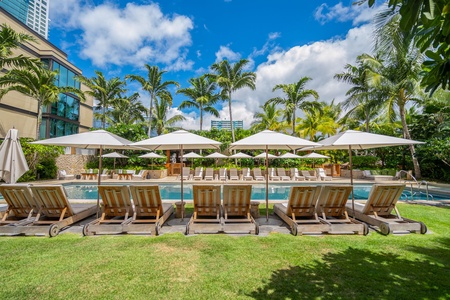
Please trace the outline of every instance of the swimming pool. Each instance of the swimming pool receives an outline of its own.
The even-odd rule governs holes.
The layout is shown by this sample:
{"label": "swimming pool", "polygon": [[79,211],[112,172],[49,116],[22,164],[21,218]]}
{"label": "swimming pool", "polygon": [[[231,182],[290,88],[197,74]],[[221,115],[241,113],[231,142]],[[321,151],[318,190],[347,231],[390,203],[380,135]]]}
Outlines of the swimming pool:
{"label": "swimming pool", "polygon": [[[70,199],[97,199],[97,185],[92,184],[63,184]],[[269,186],[269,201],[275,201],[286,200],[288,199],[291,186],[296,185],[306,185],[297,183],[289,184],[275,184],[271,183]],[[161,196],[163,200],[173,201],[180,200],[181,186],[179,183],[164,183],[159,184]],[[365,184],[363,185],[355,184],[354,189],[355,199],[360,200],[367,200],[372,185]],[[251,199],[258,201],[265,201],[265,184],[253,184]],[[400,200],[427,200],[426,195],[423,193],[413,192],[414,194],[412,198],[410,189],[405,189]],[[192,184],[185,184],[183,192],[184,200],[188,201],[193,199],[192,190]],[[436,195],[429,197],[429,200],[448,200],[450,197],[442,197]]]}

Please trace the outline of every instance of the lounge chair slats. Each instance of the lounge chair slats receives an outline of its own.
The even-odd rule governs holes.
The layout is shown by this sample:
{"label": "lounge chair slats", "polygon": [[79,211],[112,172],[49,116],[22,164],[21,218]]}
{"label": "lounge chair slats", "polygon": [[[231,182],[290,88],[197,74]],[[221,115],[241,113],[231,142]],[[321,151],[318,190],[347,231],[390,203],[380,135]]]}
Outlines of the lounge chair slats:
{"label": "lounge chair slats", "polygon": [[329,231],[329,226],[318,218],[316,211],[316,205],[321,187],[319,186],[295,186],[291,188],[288,204],[278,203],[274,205],[274,213],[280,217],[284,221],[288,224],[293,235],[304,234],[321,234]]}
{"label": "lounge chair slats", "polygon": [[251,215],[250,205],[252,186],[250,185],[225,185],[223,192],[223,210],[224,214],[223,225],[223,231],[229,233],[248,233],[259,234],[259,227]]}
{"label": "lounge chair slats", "polygon": [[320,220],[329,225],[329,233],[336,234],[362,234],[366,235],[368,231],[367,225],[353,219],[350,219],[346,210],[346,204],[349,196],[352,191],[352,186],[324,185],[326,186],[322,186],[316,206],[316,210],[319,216]]}
{"label": "lounge chair slats", "polygon": [[[354,213],[356,218],[373,226],[383,234],[396,233],[414,233],[418,232],[422,233],[426,233],[427,229],[425,225],[421,222],[403,218],[396,207],[396,204],[406,186],[403,184],[374,184],[365,205],[361,204],[355,203],[355,209]],[[347,203],[347,209],[351,212],[353,212],[351,203]],[[395,210],[395,214],[391,213]]]}
{"label": "lounge chair slats", "polygon": [[216,233],[222,231],[221,199],[220,198],[221,186],[217,185],[193,185],[193,196],[194,212],[186,227],[186,234],[195,233]]}

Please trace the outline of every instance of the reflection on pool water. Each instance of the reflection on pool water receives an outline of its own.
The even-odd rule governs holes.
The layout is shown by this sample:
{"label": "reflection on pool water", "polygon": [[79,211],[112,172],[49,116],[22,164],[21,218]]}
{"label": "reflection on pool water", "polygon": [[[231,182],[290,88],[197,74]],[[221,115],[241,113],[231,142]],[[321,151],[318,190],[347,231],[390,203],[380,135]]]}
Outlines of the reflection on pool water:
{"label": "reflection on pool water", "polygon": [[[65,184],[64,186],[68,195],[69,199],[97,199],[97,185],[82,184]],[[269,184],[269,200],[287,200],[289,196],[290,188],[293,185],[300,185],[298,184]],[[179,183],[165,183],[159,185],[162,200],[170,200],[174,201],[180,199],[181,187]],[[372,185],[355,185],[354,188],[355,199],[362,200],[367,199]],[[251,200],[265,200],[265,184],[253,184]],[[411,193],[409,189],[405,189],[400,200],[427,200],[425,193],[415,193],[413,197],[411,197]],[[185,184],[183,192],[184,200],[192,200],[192,184]],[[447,200],[450,197],[439,197],[435,195],[432,199],[430,196],[429,200]]]}

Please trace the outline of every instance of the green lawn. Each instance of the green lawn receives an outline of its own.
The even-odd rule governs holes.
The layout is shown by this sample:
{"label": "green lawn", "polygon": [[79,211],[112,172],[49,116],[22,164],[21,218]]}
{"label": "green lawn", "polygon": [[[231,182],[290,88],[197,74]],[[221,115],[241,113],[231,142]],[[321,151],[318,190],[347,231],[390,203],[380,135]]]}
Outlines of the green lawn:
{"label": "green lawn", "polygon": [[72,234],[62,234],[54,238],[30,237],[0,237],[1,276],[0,299],[7,299],[334,299],[450,299],[450,209],[404,204],[399,208],[404,216],[422,221],[427,224],[430,233],[423,235],[384,236],[374,232],[366,236],[293,236],[285,234],[272,234],[266,237],[251,236],[203,235],[185,237],[181,234],[167,234],[157,237],[133,236],[117,236],[83,237]]}

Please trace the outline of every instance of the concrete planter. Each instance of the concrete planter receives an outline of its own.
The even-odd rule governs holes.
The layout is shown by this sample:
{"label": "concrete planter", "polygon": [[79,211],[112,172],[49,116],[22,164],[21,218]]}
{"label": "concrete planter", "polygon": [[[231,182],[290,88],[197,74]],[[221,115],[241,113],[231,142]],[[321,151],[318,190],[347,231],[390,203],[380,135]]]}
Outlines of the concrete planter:
{"label": "concrete planter", "polygon": [[167,169],[163,169],[159,170],[148,170],[148,174],[150,175],[150,179],[158,179],[167,177],[168,171],[167,173]]}

